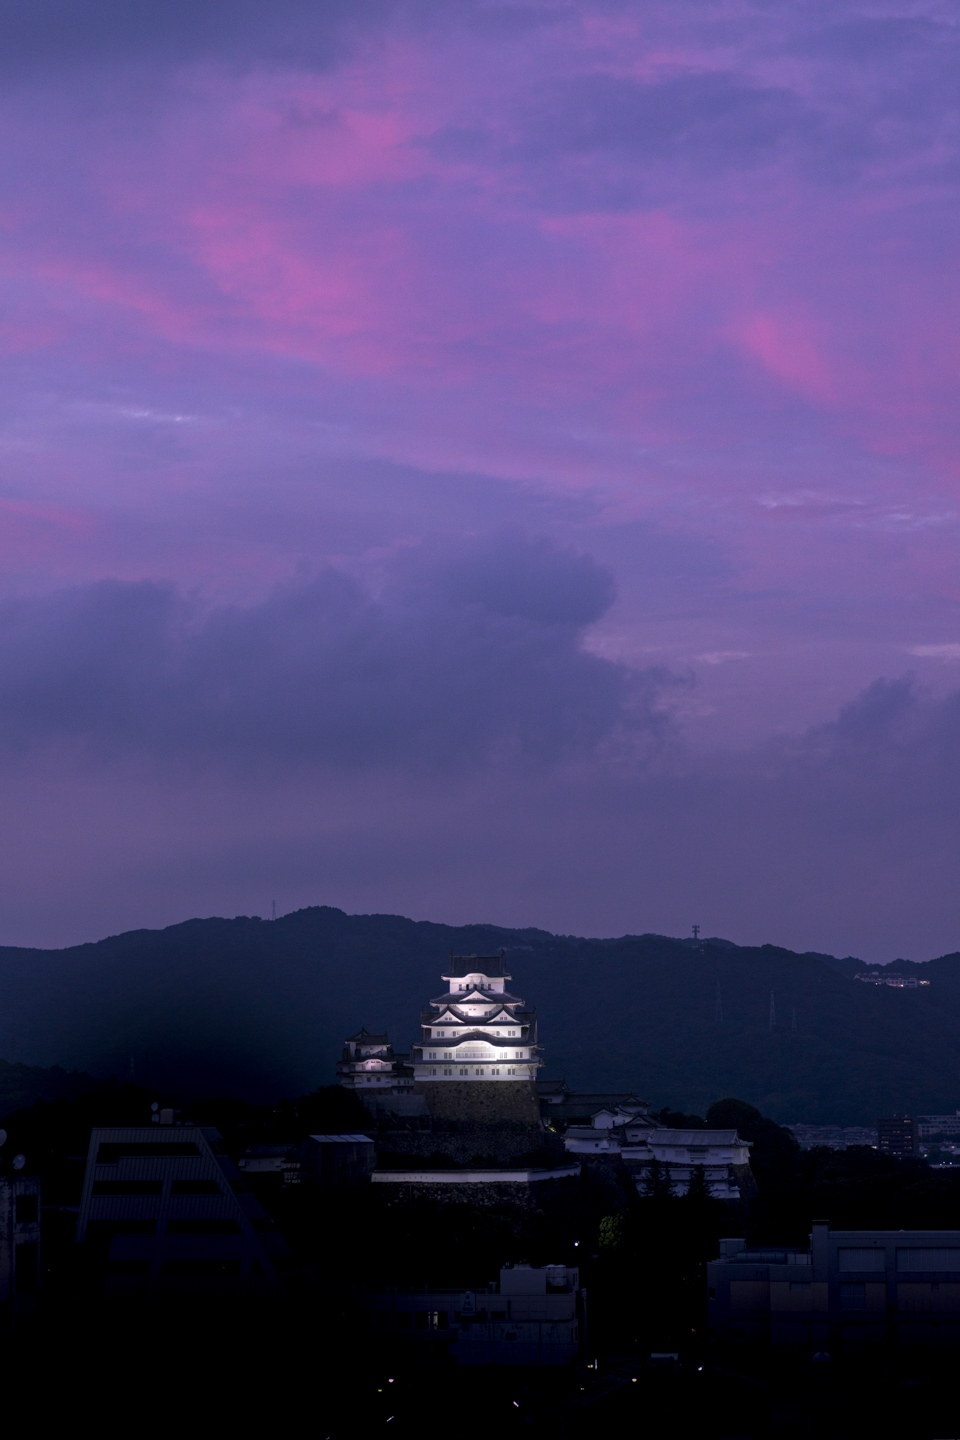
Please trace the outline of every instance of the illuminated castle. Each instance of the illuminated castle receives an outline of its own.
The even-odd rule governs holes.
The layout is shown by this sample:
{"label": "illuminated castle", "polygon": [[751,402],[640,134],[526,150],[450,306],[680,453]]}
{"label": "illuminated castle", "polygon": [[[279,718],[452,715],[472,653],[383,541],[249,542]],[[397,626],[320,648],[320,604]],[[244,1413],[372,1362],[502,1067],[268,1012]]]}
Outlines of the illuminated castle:
{"label": "illuminated castle", "polygon": [[533,1084],[540,1063],[535,1010],[524,1008],[524,1001],[508,992],[505,985],[512,977],[504,971],[504,951],[495,956],[451,956],[447,972],[441,977],[448,985],[447,992],[430,1002],[430,1008],[421,1014],[421,1039],[412,1049],[410,1061],[419,1092],[430,1096],[435,1085],[460,1082],[481,1083]]}

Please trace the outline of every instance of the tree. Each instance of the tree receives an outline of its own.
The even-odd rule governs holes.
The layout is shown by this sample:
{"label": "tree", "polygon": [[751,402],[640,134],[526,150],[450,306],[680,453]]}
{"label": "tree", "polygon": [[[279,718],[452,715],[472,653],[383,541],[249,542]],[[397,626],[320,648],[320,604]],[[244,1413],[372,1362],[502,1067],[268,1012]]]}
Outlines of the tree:
{"label": "tree", "polygon": [[782,1187],[790,1184],[794,1178],[801,1150],[799,1144],[790,1131],[763,1115],[757,1108],[742,1100],[728,1098],[716,1102],[709,1107],[706,1118],[707,1127],[718,1129],[735,1129],[741,1138],[752,1142],[750,1164],[761,1191]]}
{"label": "tree", "polygon": [[702,1165],[696,1165],[692,1167],[685,1198],[690,1203],[691,1207],[701,1205],[712,1198],[709,1186],[706,1177],[706,1168]]}
{"label": "tree", "polygon": [[648,1169],[644,1172],[643,1181],[643,1193],[645,1197],[657,1200],[665,1199],[673,1195],[673,1186],[670,1174],[669,1167],[654,1157]]}

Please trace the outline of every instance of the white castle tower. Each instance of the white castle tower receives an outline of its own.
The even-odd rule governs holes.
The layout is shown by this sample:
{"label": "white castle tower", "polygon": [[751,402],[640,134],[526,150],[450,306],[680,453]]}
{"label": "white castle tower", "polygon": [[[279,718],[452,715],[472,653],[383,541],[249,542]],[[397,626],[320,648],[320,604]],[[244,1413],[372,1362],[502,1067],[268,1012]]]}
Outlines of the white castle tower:
{"label": "white castle tower", "polygon": [[472,1082],[513,1084],[534,1082],[540,1063],[535,1009],[525,1009],[523,1000],[507,992],[505,983],[512,978],[504,969],[505,952],[495,956],[450,956],[448,972],[441,977],[448,984],[447,992],[430,1002],[430,1008],[421,1014],[421,1041],[412,1048],[410,1059],[415,1081],[430,1085]]}

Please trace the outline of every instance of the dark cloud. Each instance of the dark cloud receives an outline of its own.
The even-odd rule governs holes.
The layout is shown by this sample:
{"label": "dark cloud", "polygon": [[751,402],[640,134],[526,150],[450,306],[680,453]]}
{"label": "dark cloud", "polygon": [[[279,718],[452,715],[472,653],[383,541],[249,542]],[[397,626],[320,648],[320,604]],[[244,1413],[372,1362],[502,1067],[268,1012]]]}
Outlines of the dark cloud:
{"label": "dark cloud", "polygon": [[362,8],[342,0],[274,0],[268,5],[259,0],[0,0],[0,69],[15,75],[50,66],[127,62],[157,64],[186,62],[212,57],[266,63],[326,65],[341,55],[346,37],[361,24],[364,28],[388,17],[398,8],[396,0],[366,0]]}
{"label": "dark cloud", "polygon": [[559,88],[531,128],[532,145],[550,151],[624,151],[650,160],[692,159],[705,164],[725,163],[750,164],[780,149],[786,136],[816,127],[819,118],[796,95],[787,89],[752,85],[732,73],[710,72],[683,75],[647,84],[610,75],[582,76]]}
{"label": "dark cloud", "polygon": [[654,707],[662,676],[642,675],[583,651],[582,628],[602,614],[614,597],[610,577],[594,560],[511,534],[438,556],[406,557],[376,599],[352,577],[328,569],[308,583],[280,587],[258,604],[203,612],[165,583],[105,581],[36,599],[9,601],[0,612],[0,734],[9,754],[48,741],[77,740],[102,753],[138,751],[205,756],[243,755],[344,765],[464,765],[500,757],[540,763],[589,754],[618,737],[649,735],[661,725]]}
{"label": "dark cloud", "polygon": [[425,578],[422,564],[417,564],[411,579],[414,590],[425,584],[453,606],[475,606],[496,615],[531,620],[549,626],[583,626],[600,619],[617,596],[612,574],[589,556],[561,549],[544,537],[531,541],[520,533],[508,531],[465,547],[460,544],[453,555],[438,553]]}

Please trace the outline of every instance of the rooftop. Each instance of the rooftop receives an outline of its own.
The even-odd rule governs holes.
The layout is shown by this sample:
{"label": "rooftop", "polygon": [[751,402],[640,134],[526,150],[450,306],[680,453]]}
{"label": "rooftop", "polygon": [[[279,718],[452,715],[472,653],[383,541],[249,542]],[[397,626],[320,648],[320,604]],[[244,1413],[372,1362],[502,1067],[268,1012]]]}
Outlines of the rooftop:
{"label": "rooftop", "polygon": [[505,963],[505,953],[502,949],[497,955],[466,955],[460,956],[450,953],[449,964],[443,973],[443,978],[455,978],[477,973],[489,976],[506,976]]}

